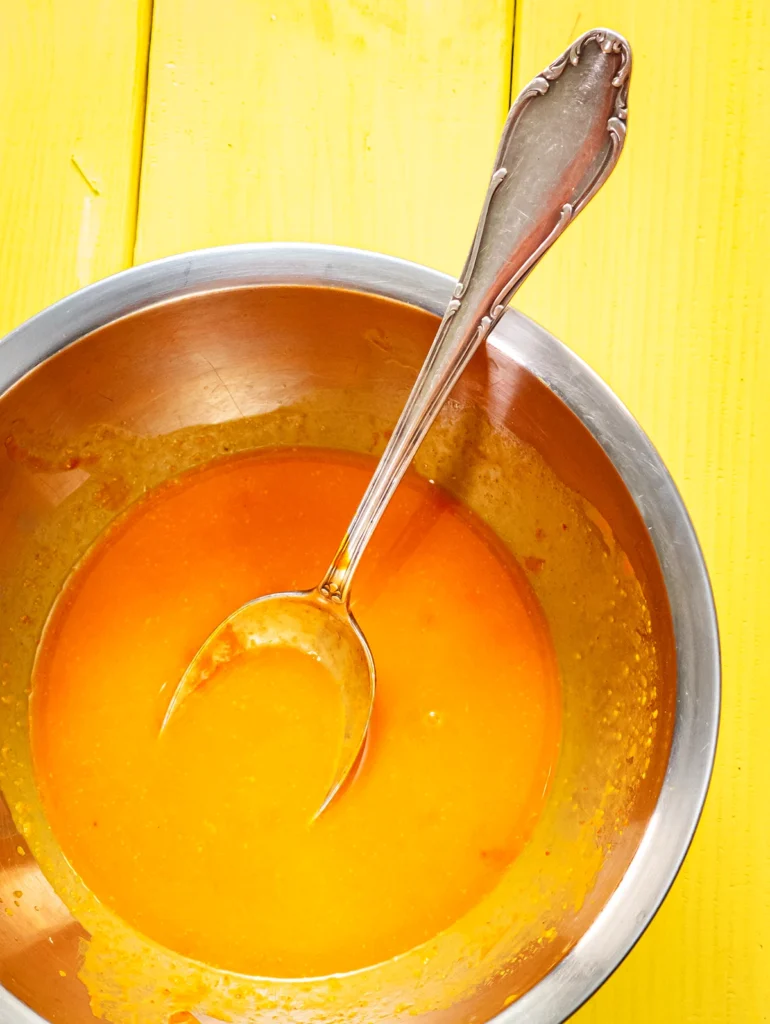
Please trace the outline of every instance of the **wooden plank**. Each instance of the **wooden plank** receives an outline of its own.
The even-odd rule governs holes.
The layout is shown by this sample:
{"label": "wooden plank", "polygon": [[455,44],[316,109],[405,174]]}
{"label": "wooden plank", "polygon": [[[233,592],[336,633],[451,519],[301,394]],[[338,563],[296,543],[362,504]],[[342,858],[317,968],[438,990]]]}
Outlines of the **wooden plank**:
{"label": "wooden plank", "polygon": [[770,630],[770,534],[768,527],[770,424],[770,292],[767,281],[770,252],[768,229],[770,138],[770,85],[765,67],[770,40],[768,5],[760,0],[548,0],[518,0],[514,68],[515,90],[584,30],[604,23],[628,35],[636,59],[630,95],[628,145],[614,178],[521,291],[517,304],[577,350],[621,395],[657,444],[682,490],[703,544],[715,588],[723,640],[724,698],[718,765],[703,822],[680,879],[650,930],[614,978],[576,1017],[584,1024],[682,1024],[753,1024],[767,1019],[770,1002],[770,828],[766,794],[770,780],[770,708],[766,645]]}
{"label": "wooden plank", "polygon": [[400,255],[459,273],[486,184],[509,100],[513,0],[377,0],[230,0],[215,17],[207,0],[155,0],[148,115],[136,259],[144,260],[189,248],[237,241],[298,240],[354,245]]}
{"label": "wooden plank", "polygon": [[24,0],[0,0],[0,93],[4,98],[0,122],[0,162],[3,184],[0,207],[0,334],[72,290],[130,265],[133,248],[150,21],[151,0],[125,0],[116,4],[95,0]]}

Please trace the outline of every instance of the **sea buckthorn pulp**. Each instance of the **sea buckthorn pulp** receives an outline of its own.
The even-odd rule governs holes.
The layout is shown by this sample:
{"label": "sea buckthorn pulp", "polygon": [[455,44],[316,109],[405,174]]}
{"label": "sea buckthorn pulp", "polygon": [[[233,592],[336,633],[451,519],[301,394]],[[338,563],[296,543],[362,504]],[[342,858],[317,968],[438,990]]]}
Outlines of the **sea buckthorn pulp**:
{"label": "sea buckthorn pulp", "polygon": [[312,449],[281,449],[220,460],[163,485],[133,507],[97,542],[70,578],[55,605],[37,657],[31,706],[33,757],[43,806],[65,855],[97,897],[135,928],[177,952],[231,971],[295,978],[348,971],[388,959],[429,939],[456,920],[492,889],[525,844],[544,802],[560,736],[560,699],[555,661],[542,611],[515,561],[481,522],[438,487],[410,472],[391,503],[360,566],[353,590],[353,610],[371,645],[378,673],[374,714],[363,760],[349,785],[315,822],[312,817],[326,790],[341,736],[342,706],[334,681],[319,662],[294,650],[276,649],[241,655],[186,700],[160,739],[159,728],[172,691],[199,645],[219,622],[241,604],[264,593],[312,587],[321,577],[375,466],[370,457]]}

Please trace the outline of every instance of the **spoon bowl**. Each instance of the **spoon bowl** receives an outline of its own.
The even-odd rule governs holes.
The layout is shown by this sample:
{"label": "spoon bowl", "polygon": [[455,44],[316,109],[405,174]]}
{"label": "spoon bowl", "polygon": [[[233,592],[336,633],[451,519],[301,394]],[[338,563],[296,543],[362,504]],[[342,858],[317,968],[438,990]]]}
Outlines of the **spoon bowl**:
{"label": "spoon bowl", "polygon": [[264,647],[290,647],[322,663],[338,685],[344,703],[343,716],[344,725],[332,780],[316,817],[326,808],[350,773],[360,754],[368,728],[374,699],[376,673],[371,651],[347,604],[317,588],[313,590],[279,593],[256,599],[242,606],[216,627],[200,648],[185,672],[167,709],[161,728],[161,735],[183,701],[200,687],[214,682],[217,672],[235,658]]}

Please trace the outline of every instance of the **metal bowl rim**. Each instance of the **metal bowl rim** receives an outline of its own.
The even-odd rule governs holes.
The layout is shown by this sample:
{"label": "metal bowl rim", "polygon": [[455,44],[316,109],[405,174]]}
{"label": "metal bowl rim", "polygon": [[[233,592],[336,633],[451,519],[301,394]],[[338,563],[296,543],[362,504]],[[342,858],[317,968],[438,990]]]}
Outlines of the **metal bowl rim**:
{"label": "metal bowl rim", "polygon": [[[613,392],[578,356],[547,331],[517,311],[508,310],[488,343],[527,369],[559,396],[599,442],[628,488],[651,535],[662,570],[673,618],[677,652],[677,704],[671,753],[660,796],[632,862],[614,893],[579,942],[539,983],[493,1019],[498,1024],[524,1024],[533,1020],[562,1022],[579,1008],[620,964],[647,927],[671,887],[690,845],[704,804],[716,752],[720,697],[720,654],[716,614],[706,566],[687,510],[663,461],[644,432]],[[295,284],[345,288],[398,300],[441,316],[456,282],[448,275],[402,259],[351,248],[295,243],[255,243],[205,249],[173,256],[131,268],[75,292],[31,318],[0,341],[0,394],[53,353],[101,326],[150,305],[199,292],[259,284]],[[14,1024],[40,1024],[44,1019],[0,986],[0,1018]]]}

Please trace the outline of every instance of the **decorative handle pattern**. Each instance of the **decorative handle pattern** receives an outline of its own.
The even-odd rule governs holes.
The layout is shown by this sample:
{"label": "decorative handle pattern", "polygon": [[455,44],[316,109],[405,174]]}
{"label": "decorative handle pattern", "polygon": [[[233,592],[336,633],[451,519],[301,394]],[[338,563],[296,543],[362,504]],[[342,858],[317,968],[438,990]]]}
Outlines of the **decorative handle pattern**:
{"label": "decorative handle pattern", "polygon": [[375,472],[318,592],[334,602],[347,602],[351,580],[367,544],[396,487],[469,360],[502,315],[516,290],[548,249],[602,186],[617,162],[625,140],[631,51],[624,38],[606,29],[596,29],[583,34],[570,48],[525,87],[509,111],[471,250],[428,355]]}

